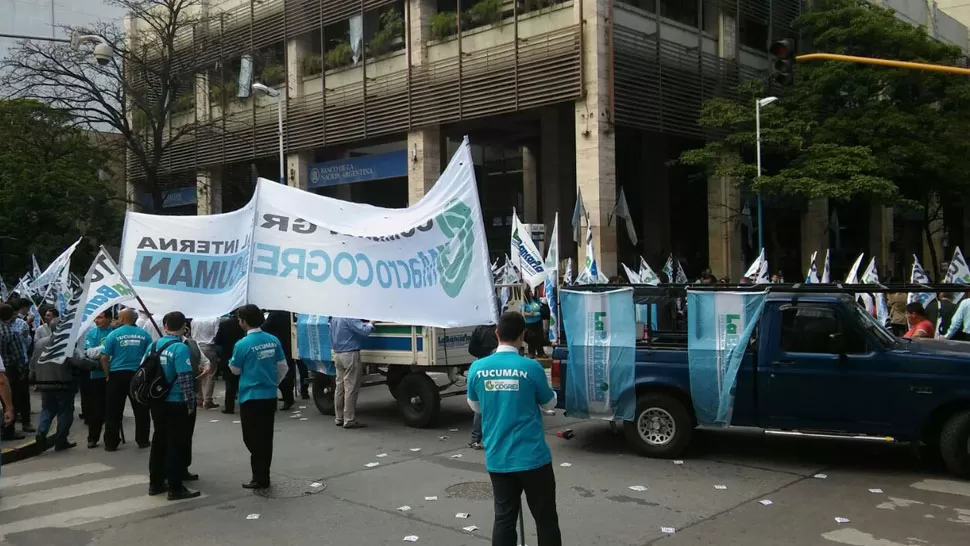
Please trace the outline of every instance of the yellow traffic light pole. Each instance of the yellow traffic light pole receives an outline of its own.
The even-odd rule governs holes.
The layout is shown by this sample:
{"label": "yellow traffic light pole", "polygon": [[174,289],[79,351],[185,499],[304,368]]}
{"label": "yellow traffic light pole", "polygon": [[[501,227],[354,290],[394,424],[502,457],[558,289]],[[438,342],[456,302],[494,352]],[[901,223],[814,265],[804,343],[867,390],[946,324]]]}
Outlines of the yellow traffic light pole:
{"label": "yellow traffic light pole", "polygon": [[901,61],[836,54],[822,53],[814,53],[810,54],[800,55],[796,57],[796,61],[808,61],[823,60],[838,61],[898,68],[932,71],[952,74],[965,75],[970,75],[970,69],[951,66]]}

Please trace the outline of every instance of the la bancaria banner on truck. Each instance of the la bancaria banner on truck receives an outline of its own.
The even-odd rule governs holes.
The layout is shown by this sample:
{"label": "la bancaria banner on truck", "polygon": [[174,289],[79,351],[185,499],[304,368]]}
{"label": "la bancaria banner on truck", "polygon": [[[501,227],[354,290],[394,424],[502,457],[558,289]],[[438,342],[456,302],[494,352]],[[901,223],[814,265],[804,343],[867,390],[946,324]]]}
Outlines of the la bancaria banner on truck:
{"label": "la bancaria banner on truck", "polygon": [[688,355],[691,395],[698,423],[704,425],[718,424],[729,425],[733,414],[734,392],[738,371],[744,358],[749,341],[760,318],[767,300],[767,292],[752,293],[736,292],[687,291],[688,325]]}
{"label": "la bancaria banner on truck", "polygon": [[439,179],[420,202],[406,209],[389,209],[326,198],[260,178],[253,200],[244,208],[228,214],[194,217],[167,217],[128,212],[123,240],[121,267],[149,309],[156,314],[178,309],[188,316],[218,316],[249,302],[264,308],[316,315],[338,316],[440,327],[470,326],[494,322],[496,314],[486,240],[470,148],[466,138]]}

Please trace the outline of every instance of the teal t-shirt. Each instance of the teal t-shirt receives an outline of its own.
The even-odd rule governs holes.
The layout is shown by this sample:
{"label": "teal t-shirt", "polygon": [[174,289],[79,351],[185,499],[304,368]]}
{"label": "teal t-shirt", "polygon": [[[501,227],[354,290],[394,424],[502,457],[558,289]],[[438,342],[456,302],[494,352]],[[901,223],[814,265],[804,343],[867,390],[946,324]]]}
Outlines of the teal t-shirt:
{"label": "teal t-shirt", "polygon": [[146,349],[152,342],[151,336],[142,328],[131,325],[124,325],[109,333],[104,340],[101,349],[101,355],[107,355],[110,359],[109,368],[111,372],[122,371],[133,371],[137,370],[146,353]]}
{"label": "teal t-shirt", "polygon": [[539,302],[535,300],[528,302],[524,302],[522,306],[523,314],[526,324],[533,324],[541,321],[541,306]]}
{"label": "teal t-shirt", "polygon": [[[97,347],[102,347],[105,340],[112,331],[110,326],[104,329],[98,328],[93,328],[89,330],[85,336],[85,340],[84,347],[85,351]],[[90,378],[93,379],[107,378],[105,373],[100,367],[90,372]]]}
{"label": "teal t-shirt", "polygon": [[271,334],[259,330],[251,331],[236,343],[230,362],[230,366],[241,370],[239,377],[238,398],[239,404],[251,400],[277,399],[277,378],[277,364],[281,361],[285,361],[285,356],[279,340]]}
{"label": "teal t-shirt", "polygon": [[538,362],[520,356],[515,352],[504,352],[501,345],[497,352],[473,363],[468,374],[467,393],[468,399],[479,404],[482,417],[482,438],[485,448],[486,467],[489,472],[504,473],[534,470],[552,462],[551,453],[545,441],[540,405],[547,403],[555,396],[546,379],[545,371]]}
{"label": "teal t-shirt", "polygon": [[149,344],[143,356],[147,356],[156,346],[159,348],[163,347],[171,341],[176,341],[158,355],[166,381],[172,386],[166,398],[165,402],[185,402],[185,398],[180,385],[176,379],[177,374],[184,373],[192,373],[191,356],[189,348],[179,337],[167,335],[155,342]]}

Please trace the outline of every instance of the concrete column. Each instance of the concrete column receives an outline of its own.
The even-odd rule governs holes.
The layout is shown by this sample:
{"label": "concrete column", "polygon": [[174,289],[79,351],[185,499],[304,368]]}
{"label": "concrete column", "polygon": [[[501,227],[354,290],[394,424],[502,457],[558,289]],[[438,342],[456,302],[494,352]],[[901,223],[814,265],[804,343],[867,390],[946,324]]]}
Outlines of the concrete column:
{"label": "concrete column", "polygon": [[286,177],[287,185],[306,191],[309,189],[309,168],[313,161],[313,151],[304,151],[302,152],[292,153],[288,154],[286,159],[287,167],[287,173]]}
{"label": "concrete column", "polygon": [[303,37],[289,39],[286,44],[286,60],[287,82],[286,94],[288,98],[296,98],[303,95],[303,82],[302,65],[311,47],[308,38]]}
{"label": "concrete column", "polygon": [[643,197],[641,204],[643,210],[641,231],[642,237],[641,247],[648,262],[656,264],[664,261],[672,250],[671,233],[670,189],[668,175],[666,140],[661,135],[654,133],[643,133],[641,141],[642,151],[640,160],[643,166],[642,172],[647,173],[640,183],[644,185]]}
{"label": "concrete column", "polygon": [[406,46],[411,49],[410,54],[410,62],[415,65],[425,64],[427,55],[426,44],[431,38],[430,28],[432,19],[437,12],[437,4],[435,0],[406,0],[409,22],[406,20]]}
{"label": "concrete column", "polygon": [[[803,273],[807,273],[810,263],[810,259],[813,252],[818,252],[816,266],[821,276],[825,253],[828,248],[829,236],[828,230],[829,218],[829,208],[827,199],[817,199],[807,203],[807,208],[801,218],[801,269]],[[786,277],[791,276],[787,271]],[[797,277],[792,276],[793,280]]]}
{"label": "concrete column", "polygon": [[221,171],[215,167],[211,169],[204,169],[197,171],[196,179],[197,193],[197,215],[203,215],[218,214],[222,212],[222,184]]}
{"label": "concrete column", "polygon": [[538,200],[539,196],[538,191],[538,160],[530,148],[523,145],[520,149],[522,157],[523,201],[523,207],[521,213],[523,222],[528,223],[536,223],[540,222]]}
{"label": "concrete column", "polygon": [[564,248],[565,242],[569,240],[571,210],[562,210],[561,205],[561,195],[564,185],[561,181],[560,156],[561,158],[559,111],[554,107],[546,107],[540,113],[539,183],[541,199],[541,220],[546,230],[546,242],[547,248],[552,243],[551,238],[555,216],[559,212],[560,249]]}
{"label": "concrete column", "polygon": [[[617,236],[616,223],[609,225],[609,215],[615,203],[616,195],[615,135],[612,116],[609,77],[608,41],[610,30],[607,20],[609,0],[577,0],[573,8],[578,17],[580,2],[584,20],[582,24],[585,48],[582,53],[584,68],[584,84],[585,97],[575,102],[576,181],[589,217],[588,221],[592,229],[593,245],[600,270],[609,277],[617,273]],[[585,244],[581,240],[578,251],[578,263],[585,261]]]}
{"label": "concrete column", "polygon": [[709,267],[717,277],[727,276],[734,282],[739,281],[744,272],[744,265],[742,261],[741,236],[738,228],[738,218],[741,208],[740,192],[733,179],[725,177],[712,177],[707,180],[708,190],[708,198]]}
{"label": "concrete column", "polygon": [[440,129],[437,125],[408,133],[408,141],[407,148],[409,153],[408,188],[409,206],[419,201],[434,184],[441,173],[441,140]]}

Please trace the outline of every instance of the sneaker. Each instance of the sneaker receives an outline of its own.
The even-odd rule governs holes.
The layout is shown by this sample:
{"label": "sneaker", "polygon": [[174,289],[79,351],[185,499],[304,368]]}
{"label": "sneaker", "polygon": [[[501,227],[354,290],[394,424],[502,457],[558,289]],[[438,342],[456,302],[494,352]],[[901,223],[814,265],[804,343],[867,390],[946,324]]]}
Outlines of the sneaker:
{"label": "sneaker", "polygon": [[63,443],[55,444],[54,449],[57,452],[64,451],[76,447],[78,443],[67,441]]}
{"label": "sneaker", "polygon": [[344,421],[340,419],[335,419],[334,422],[335,425],[339,427],[343,427],[344,425]]}
{"label": "sneaker", "polygon": [[104,450],[107,452],[114,452],[118,451],[118,446],[111,446],[105,445]]}
{"label": "sneaker", "polygon": [[481,442],[473,441],[468,443],[468,447],[469,447],[476,450],[482,450],[483,446]]}
{"label": "sneaker", "polygon": [[168,501],[175,501],[196,498],[201,496],[201,492],[197,491],[192,491],[188,489],[183,487],[182,489],[174,491],[169,491],[167,497]]}
{"label": "sneaker", "polygon": [[254,480],[247,483],[245,483],[241,486],[245,489],[257,490],[260,489],[269,489],[269,483],[261,483]]}
{"label": "sneaker", "polygon": [[138,448],[143,449],[149,448],[151,446],[151,442],[145,442],[143,443],[138,443]]}
{"label": "sneaker", "polygon": [[197,474],[191,473],[190,471],[186,470],[182,478],[183,481],[198,481],[199,479],[199,475]]}
{"label": "sneaker", "polygon": [[219,405],[214,403],[214,402],[210,400],[205,402],[204,403],[202,407],[205,409],[214,409],[219,407]]}
{"label": "sneaker", "polygon": [[93,449],[98,447],[98,441],[88,441],[87,446],[88,449]]}
{"label": "sneaker", "polygon": [[343,429],[355,429],[366,428],[367,425],[356,420],[352,420],[348,421],[345,421],[343,425]]}

